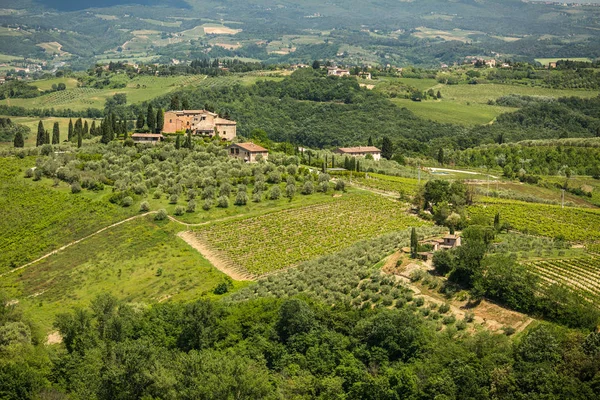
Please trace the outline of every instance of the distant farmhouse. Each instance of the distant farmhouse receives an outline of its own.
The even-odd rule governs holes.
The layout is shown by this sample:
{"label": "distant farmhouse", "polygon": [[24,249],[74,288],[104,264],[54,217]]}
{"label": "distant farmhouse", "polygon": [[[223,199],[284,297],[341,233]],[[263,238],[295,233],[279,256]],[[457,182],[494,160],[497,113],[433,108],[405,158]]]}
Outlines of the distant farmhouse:
{"label": "distant farmhouse", "polygon": [[189,131],[194,135],[202,135],[212,137],[216,135],[225,140],[232,141],[236,136],[236,122],[227,119],[221,118],[215,113],[204,110],[184,110],[180,111],[169,111],[164,113],[164,125],[162,133],[175,133],[179,131]]}
{"label": "distant farmhouse", "polygon": [[368,146],[362,147],[358,147],[340,148],[335,152],[342,155],[357,157],[363,157],[368,154],[372,155],[374,160],[376,161],[380,160],[381,156],[381,150],[373,146]]}
{"label": "distant farmhouse", "polygon": [[268,157],[268,150],[262,147],[251,142],[245,143],[235,143],[230,145],[227,149],[229,156],[242,159],[246,162],[252,163],[258,161],[257,158],[260,154],[265,161]]}
{"label": "distant farmhouse", "polygon": [[329,67],[328,66],[327,71],[328,76],[348,76],[350,75],[350,71],[346,69],[341,69],[337,67]]}
{"label": "distant farmhouse", "polygon": [[132,140],[136,143],[149,143],[154,144],[158,143],[163,140],[164,140],[164,136],[162,134],[142,133],[135,133],[131,135]]}

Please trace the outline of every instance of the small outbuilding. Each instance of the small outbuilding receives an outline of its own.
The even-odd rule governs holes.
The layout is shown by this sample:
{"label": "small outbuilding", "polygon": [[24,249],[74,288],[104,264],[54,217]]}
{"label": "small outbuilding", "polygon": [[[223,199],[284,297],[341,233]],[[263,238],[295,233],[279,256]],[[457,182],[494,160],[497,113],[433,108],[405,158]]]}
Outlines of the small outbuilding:
{"label": "small outbuilding", "polygon": [[268,150],[262,147],[251,142],[245,143],[234,143],[227,147],[227,149],[229,156],[243,159],[244,161],[249,163],[256,162],[259,155],[264,159],[268,159]]}
{"label": "small outbuilding", "polygon": [[164,136],[162,134],[144,133],[135,133],[131,135],[132,140],[133,138],[134,143],[149,143],[154,144],[158,143],[163,140],[164,140]]}

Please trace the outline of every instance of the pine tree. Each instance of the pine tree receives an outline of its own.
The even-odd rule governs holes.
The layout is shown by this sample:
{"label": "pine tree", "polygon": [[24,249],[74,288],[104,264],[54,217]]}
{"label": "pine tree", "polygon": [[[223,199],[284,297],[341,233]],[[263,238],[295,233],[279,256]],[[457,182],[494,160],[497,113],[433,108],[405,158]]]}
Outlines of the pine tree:
{"label": "pine tree", "polygon": [[158,133],[162,132],[164,125],[164,113],[162,109],[163,108],[159,108],[157,112],[156,119],[156,132]]}
{"label": "pine tree", "polygon": [[71,141],[73,137],[73,131],[74,129],[72,119],[69,120],[68,131],[68,138],[67,136],[68,141]]}
{"label": "pine tree", "polygon": [[38,127],[36,141],[36,146],[38,146],[38,147],[44,144],[45,135],[45,131],[44,126],[42,121],[40,120],[38,124]]}
{"label": "pine tree", "polygon": [[146,123],[150,132],[154,131],[156,127],[156,116],[154,112],[153,108],[151,104],[149,104],[148,107],[147,112]]}
{"label": "pine tree", "polygon": [[176,140],[175,145],[176,149],[180,149],[181,145],[181,135],[178,134],[176,138]]}
{"label": "pine tree", "polygon": [[140,110],[140,112],[137,119],[136,123],[136,127],[137,129],[141,129],[144,127],[145,123],[145,119],[143,114]]}
{"label": "pine tree", "polygon": [[24,138],[22,133],[20,130],[15,134],[13,142],[15,148],[23,148],[24,146]]}
{"label": "pine tree", "polygon": [[415,258],[417,257],[418,247],[418,239],[416,231],[417,230],[413,227],[411,231],[410,246],[411,258]]}
{"label": "pine tree", "polygon": [[55,122],[53,126],[52,143],[53,144],[59,144],[60,142],[60,132],[59,123],[57,122]]}
{"label": "pine tree", "polygon": [[393,155],[393,145],[391,141],[388,137],[384,137],[382,143],[381,156],[386,159],[391,159]]}

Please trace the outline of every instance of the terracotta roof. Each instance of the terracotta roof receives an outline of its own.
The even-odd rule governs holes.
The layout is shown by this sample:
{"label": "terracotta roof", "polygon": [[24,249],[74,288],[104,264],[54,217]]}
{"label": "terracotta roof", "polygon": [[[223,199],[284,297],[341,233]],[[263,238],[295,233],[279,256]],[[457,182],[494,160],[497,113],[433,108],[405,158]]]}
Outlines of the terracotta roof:
{"label": "terracotta roof", "polygon": [[170,110],[172,111],[167,111],[180,115],[189,114],[193,115],[200,114],[208,114],[213,116],[217,116],[217,114],[215,113],[210,112],[206,110]]}
{"label": "terracotta roof", "polygon": [[222,118],[216,118],[215,120],[215,124],[231,125],[235,125],[236,123],[236,121],[234,121]]}
{"label": "terracotta roof", "polygon": [[138,137],[142,138],[143,137],[147,137],[152,138],[156,137],[160,138],[164,138],[165,137],[161,134],[143,133],[134,133],[130,136],[133,138]]}
{"label": "terracotta roof", "polygon": [[230,146],[236,146],[241,148],[250,152],[267,152],[268,150],[262,147],[251,142],[246,142],[248,143],[235,143]]}
{"label": "terracotta roof", "polygon": [[381,150],[373,146],[363,146],[365,147],[358,146],[360,147],[339,148],[338,151],[342,153],[360,153],[377,152],[377,153],[381,152]]}

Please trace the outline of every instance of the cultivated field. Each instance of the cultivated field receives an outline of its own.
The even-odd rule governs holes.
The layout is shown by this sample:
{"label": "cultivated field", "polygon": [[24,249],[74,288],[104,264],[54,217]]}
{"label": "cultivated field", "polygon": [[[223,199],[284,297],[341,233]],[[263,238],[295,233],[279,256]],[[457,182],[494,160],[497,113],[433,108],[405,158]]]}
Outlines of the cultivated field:
{"label": "cultivated field", "polygon": [[[19,301],[29,315],[46,329],[50,328],[56,314],[75,306],[88,303],[98,294],[108,292],[129,303],[151,303],[169,300],[189,301],[211,292],[215,287],[227,278],[217,270],[195,250],[174,235],[182,226],[173,222],[155,222],[150,216],[139,218],[103,232],[26,268],[2,277],[0,289]],[[233,282],[235,288],[245,284]]]}
{"label": "cultivated field", "polygon": [[582,242],[600,240],[600,209],[568,207],[562,208],[556,205],[534,204],[517,201],[483,198],[482,203],[469,207],[469,212],[472,218],[483,217],[491,223],[496,213],[500,213],[502,220],[507,222],[515,229],[524,233],[554,238],[562,235],[566,240]]}
{"label": "cultivated field", "polygon": [[577,292],[596,304],[600,304],[600,257],[595,255],[589,255],[580,257],[545,260],[530,262],[525,264],[535,272],[544,282],[545,287],[557,283],[564,285]]}
{"label": "cultivated field", "polygon": [[352,195],[345,195],[325,204],[286,210],[257,217],[217,223],[204,226],[197,230],[198,238],[231,262],[257,275],[287,267],[348,246],[360,240],[381,235],[392,231],[405,229],[411,226],[422,226],[428,223],[408,215],[398,202],[367,193],[357,193]]}

